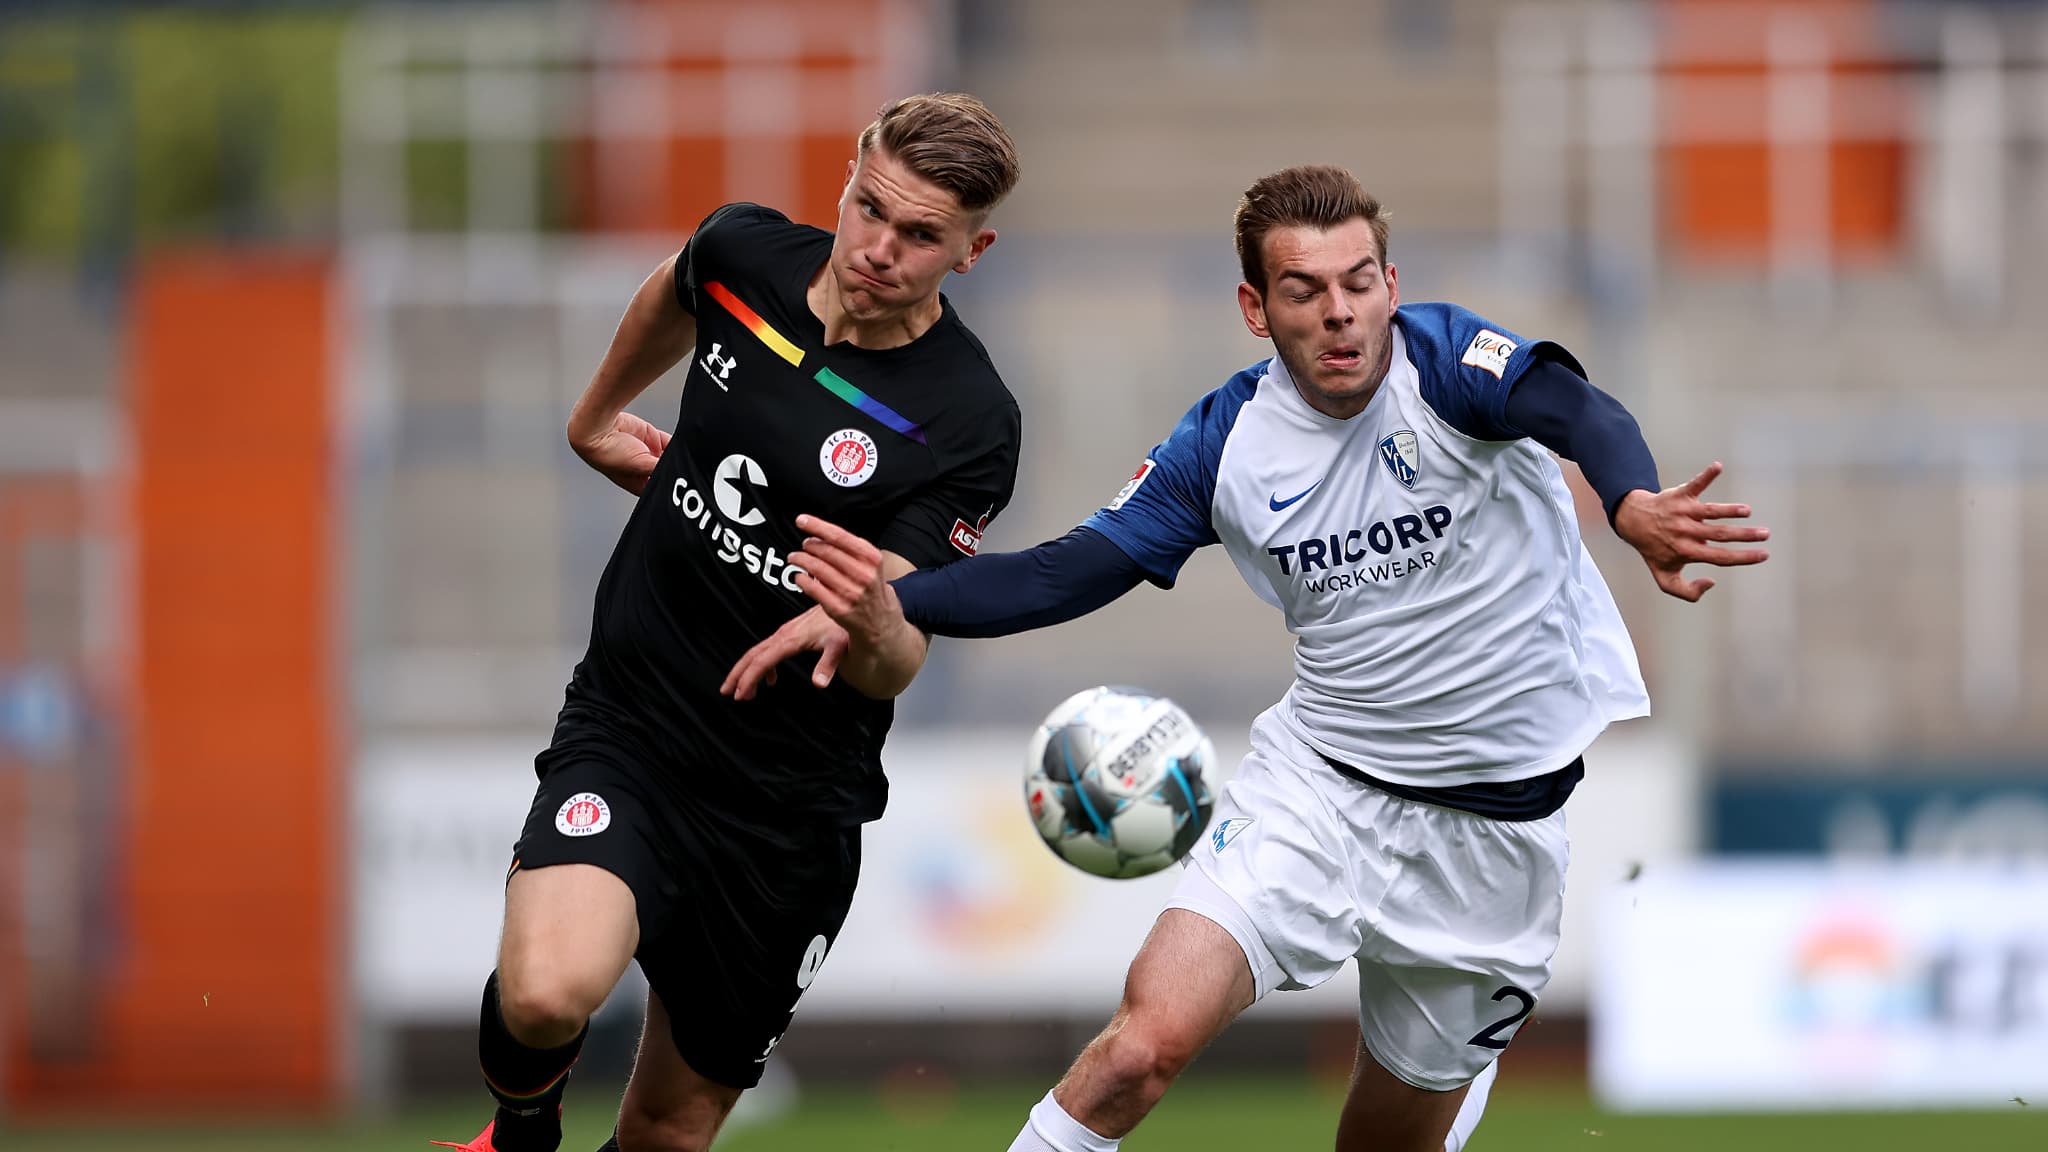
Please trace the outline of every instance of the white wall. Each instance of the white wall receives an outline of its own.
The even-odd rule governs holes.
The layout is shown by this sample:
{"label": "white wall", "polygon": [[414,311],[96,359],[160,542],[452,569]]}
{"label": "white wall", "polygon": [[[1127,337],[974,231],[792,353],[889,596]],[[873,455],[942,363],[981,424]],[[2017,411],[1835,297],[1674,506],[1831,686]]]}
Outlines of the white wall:
{"label": "white wall", "polygon": [[[1173,885],[1178,869],[1137,881],[1105,881],[1069,869],[1040,845],[1024,811],[1021,784],[1026,730],[900,731],[888,743],[892,796],[888,815],[866,833],[861,891],[846,927],[801,1007],[806,1015],[977,1016],[1012,1012],[1101,1015],[1114,1008],[1125,968]],[[391,742],[364,750],[357,773],[355,962],[357,989],[372,1020],[461,1020],[473,1014],[476,991],[493,962],[505,870],[533,790],[532,747],[518,742]],[[1637,869],[1655,870],[1691,852],[1696,822],[1694,763],[1640,722],[1612,731],[1588,756],[1589,777],[1569,806],[1575,856],[1563,937],[1545,1010],[1583,1008],[1592,976],[1592,909],[1605,891]],[[1345,1016],[1352,1012],[1355,982],[1347,975],[1316,991],[1275,996],[1255,1011]],[[1211,723],[1222,767],[1233,772],[1245,749],[1244,731]]]}
{"label": "white wall", "polygon": [[1976,1105],[2003,1108],[2048,1094],[2048,869],[1945,865],[1920,862],[1723,861],[1649,873],[1627,891],[1610,891],[1601,909],[1601,979],[1594,1000],[1594,1072],[1597,1092],[1610,1107],[1661,1111],[1770,1108],[1855,1109]]}

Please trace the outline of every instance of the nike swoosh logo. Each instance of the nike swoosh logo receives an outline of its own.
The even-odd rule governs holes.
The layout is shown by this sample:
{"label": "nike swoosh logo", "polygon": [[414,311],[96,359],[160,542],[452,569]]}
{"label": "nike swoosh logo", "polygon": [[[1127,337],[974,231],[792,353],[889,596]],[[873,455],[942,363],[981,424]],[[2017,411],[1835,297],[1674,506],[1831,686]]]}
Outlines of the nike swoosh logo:
{"label": "nike swoosh logo", "polygon": [[1277,494],[1269,495],[1269,506],[1271,511],[1278,512],[1283,510],[1306,497],[1320,485],[1320,479],[1301,492],[1285,500],[1278,498]]}

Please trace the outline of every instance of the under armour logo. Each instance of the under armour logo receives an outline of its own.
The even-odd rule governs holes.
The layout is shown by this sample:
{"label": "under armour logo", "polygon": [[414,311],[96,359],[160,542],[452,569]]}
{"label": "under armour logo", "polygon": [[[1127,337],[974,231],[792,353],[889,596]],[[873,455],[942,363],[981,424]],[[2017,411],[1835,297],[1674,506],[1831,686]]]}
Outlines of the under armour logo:
{"label": "under armour logo", "polygon": [[721,355],[721,343],[714,342],[710,351],[701,362],[702,367],[723,390],[730,390],[725,382],[737,365],[737,357],[726,358]]}

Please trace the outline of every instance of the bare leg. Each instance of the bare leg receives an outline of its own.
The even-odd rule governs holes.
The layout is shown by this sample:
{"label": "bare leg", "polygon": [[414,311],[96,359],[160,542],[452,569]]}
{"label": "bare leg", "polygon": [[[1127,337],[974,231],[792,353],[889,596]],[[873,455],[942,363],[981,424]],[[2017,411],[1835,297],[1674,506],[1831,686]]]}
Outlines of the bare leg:
{"label": "bare leg", "polygon": [[708,1148],[743,1091],[703,1078],[686,1063],[675,1047],[670,1017],[660,999],[649,990],[646,1017],[635,1066],[623,1100],[616,1139],[619,1152],[696,1152]]}
{"label": "bare leg", "polygon": [[635,948],[638,934],[635,898],[625,883],[611,873],[587,864],[566,864],[515,872],[507,883],[505,920],[498,969],[486,985],[479,1016],[478,1050],[486,1083],[498,1103],[490,1143],[503,1152],[553,1152],[560,1142],[559,1117],[569,1072],[579,1054],[586,1023],[619,979]]}
{"label": "bare leg", "polygon": [[638,944],[636,901],[629,887],[614,874],[590,864],[563,864],[514,872],[507,884],[505,920],[499,955],[499,1000],[506,1027],[521,1044],[540,1049],[557,1047],[574,1039],[623,974]]}
{"label": "bare leg", "polygon": [[1444,1093],[1413,1087],[1384,1068],[1361,1043],[1355,1061],[1351,1086],[1340,1116],[1335,1146],[1338,1152],[1441,1152],[1467,1094],[1468,1085]]}
{"label": "bare leg", "polygon": [[[1254,1001],[1255,987],[1243,951],[1224,928],[1193,912],[1173,907],[1161,915],[1130,968],[1123,1000],[1109,1024],[1087,1047],[1051,1094],[1051,1101],[1104,1146],[1130,1132],[1161,1099],[1172,1082],[1226,1025]],[[1069,1152],[1075,1145],[1037,1110],[1012,1150]]]}

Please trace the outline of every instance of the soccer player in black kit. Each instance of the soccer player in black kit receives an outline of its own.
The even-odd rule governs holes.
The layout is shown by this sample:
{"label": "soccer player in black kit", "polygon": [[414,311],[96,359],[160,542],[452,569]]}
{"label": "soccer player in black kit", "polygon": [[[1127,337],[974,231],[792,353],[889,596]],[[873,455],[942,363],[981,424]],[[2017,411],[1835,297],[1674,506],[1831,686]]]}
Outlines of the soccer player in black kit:
{"label": "soccer player in black kit", "polygon": [[[498,1111],[469,1152],[552,1152],[560,1142],[561,1096],[591,1016],[636,956],[650,985],[642,1042],[608,1150],[675,1152],[707,1148],[741,1091],[753,1086],[838,934],[857,882],[862,824],[882,815],[887,788],[878,757],[897,695],[917,671],[855,651],[783,677],[755,700],[736,703],[718,692],[726,672],[753,644],[809,608],[797,512],[822,513],[883,550],[892,575],[970,555],[987,523],[1012,497],[1021,415],[981,345],[938,289],[947,271],[966,273],[995,239],[986,217],[1018,179],[1014,145],[996,118],[975,98],[947,93],[893,102],[860,135],[833,233],[798,225],[769,208],[739,203],[718,209],[638,290],[567,427],[577,453],[639,499],[598,587],[589,650],[572,677],[550,746],[535,760],[540,783],[510,869],[499,959],[481,1000],[480,1057]],[[627,402],[688,355],[687,376],[673,436],[623,411]]]}

